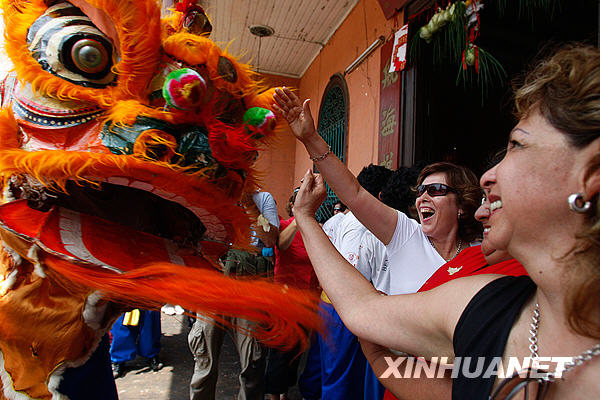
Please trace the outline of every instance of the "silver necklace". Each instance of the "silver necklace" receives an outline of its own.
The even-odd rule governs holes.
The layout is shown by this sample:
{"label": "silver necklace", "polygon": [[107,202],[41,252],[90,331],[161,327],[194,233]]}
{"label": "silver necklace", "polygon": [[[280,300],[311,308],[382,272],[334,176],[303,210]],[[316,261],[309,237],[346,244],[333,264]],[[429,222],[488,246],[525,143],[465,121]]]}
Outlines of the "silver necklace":
{"label": "silver necklace", "polygon": [[[537,336],[539,325],[540,316],[539,305],[536,301],[532,317],[532,321],[530,325],[529,349],[531,353],[531,357],[534,361],[539,359],[538,350],[538,340]],[[594,357],[600,355],[600,344],[596,344],[591,348],[585,351],[578,356],[574,356],[570,362],[566,362],[562,371],[563,374],[582,364],[587,361],[591,360]],[[553,381],[556,379],[556,370],[553,372],[548,372],[542,380]]]}
{"label": "silver necklace", "polygon": [[[460,253],[462,246],[462,241],[460,238],[459,240],[456,252],[451,258],[447,259],[442,256],[443,259],[447,262],[451,261],[453,259]],[[430,243],[438,253],[441,256],[440,252],[439,252],[434,244],[430,238],[428,236],[428,241],[429,239]]]}

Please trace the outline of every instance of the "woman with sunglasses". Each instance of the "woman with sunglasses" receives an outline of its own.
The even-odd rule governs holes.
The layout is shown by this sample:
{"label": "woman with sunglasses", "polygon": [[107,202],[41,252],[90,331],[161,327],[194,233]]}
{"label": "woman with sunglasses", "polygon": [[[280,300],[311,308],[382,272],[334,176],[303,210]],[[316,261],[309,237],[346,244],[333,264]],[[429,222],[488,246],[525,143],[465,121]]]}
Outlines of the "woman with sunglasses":
{"label": "woman with sunglasses", "polygon": [[366,228],[370,231],[385,245],[390,266],[390,294],[415,293],[431,275],[442,265],[453,258],[480,236],[483,227],[473,218],[480,201],[481,192],[476,175],[466,168],[449,163],[436,163],[423,168],[417,180],[416,207],[421,223],[384,204],[361,187],[357,180],[330,150],[327,144],[315,130],[307,99],[303,105],[292,91],[285,87],[276,89],[274,106],[287,120],[295,136],[303,143],[325,179],[336,194]]}
{"label": "woman with sunglasses", "polygon": [[[526,398],[525,392],[513,393],[526,388],[529,398],[595,398],[600,391],[600,291],[600,217],[598,213],[600,182],[600,49],[589,46],[565,47],[539,64],[527,76],[522,87],[516,91],[517,116],[521,119],[510,135],[508,150],[503,160],[482,177],[481,183],[488,191],[492,210],[484,234],[496,248],[507,250],[524,265],[530,277],[501,277],[497,275],[482,275],[458,279],[423,293],[399,296],[381,296],[329,245],[313,215],[325,195],[323,179],[307,171],[295,204],[295,212],[311,260],[320,281],[347,327],[358,336],[375,343],[425,357],[447,357],[451,361],[464,363],[453,380],[453,399]],[[527,358],[542,360],[536,369],[547,369],[549,373],[507,378],[493,373],[469,377],[464,371],[480,370],[474,364],[484,359],[484,369],[500,358],[504,366],[510,365],[509,357],[524,364]],[[572,357],[558,378],[559,366],[541,357]],[[310,154],[324,154],[313,136],[305,136]],[[296,120],[306,118],[296,109]],[[465,357],[472,357],[471,363],[464,367]]]}
{"label": "woman with sunglasses", "polygon": [[480,190],[475,174],[466,168],[446,162],[439,162],[427,166],[422,170],[417,179],[415,204],[420,223],[410,219],[400,212],[396,212],[397,220],[378,221],[379,226],[385,223],[395,230],[391,240],[386,246],[391,265],[391,281],[390,294],[414,293],[437,268],[455,257],[464,249],[470,246],[482,233],[482,225],[473,217],[480,202]]}

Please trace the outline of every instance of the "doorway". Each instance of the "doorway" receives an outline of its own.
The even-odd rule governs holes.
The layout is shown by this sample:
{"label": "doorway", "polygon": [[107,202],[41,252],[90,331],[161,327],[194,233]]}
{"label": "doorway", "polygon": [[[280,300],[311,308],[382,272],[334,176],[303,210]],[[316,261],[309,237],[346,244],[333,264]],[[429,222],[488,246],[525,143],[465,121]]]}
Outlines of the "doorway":
{"label": "doorway", "polygon": [[547,54],[560,43],[576,41],[598,45],[599,0],[562,0],[553,12],[541,9],[532,16],[519,15],[519,10],[507,7],[501,15],[494,2],[486,2],[480,14],[481,30],[476,44],[493,55],[504,67],[507,77],[502,84],[497,84],[490,88],[486,96],[482,98],[481,87],[476,85],[470,87],[456,86],[459,63],[455,60],[433,64],[431,51],[422,51],[408,77],[413,80],[414,93],[404,93],[405,113],[412,113],[413,121],[403,135],[409,137],[408,152],[412,146],[412,162],[450,161],[469,167],[478,175],[484,172],[491,156],[506,145],[508,134],[516,122],[513,114],[513,103],[511,81],[526,71],[528,66],[542,54]]}

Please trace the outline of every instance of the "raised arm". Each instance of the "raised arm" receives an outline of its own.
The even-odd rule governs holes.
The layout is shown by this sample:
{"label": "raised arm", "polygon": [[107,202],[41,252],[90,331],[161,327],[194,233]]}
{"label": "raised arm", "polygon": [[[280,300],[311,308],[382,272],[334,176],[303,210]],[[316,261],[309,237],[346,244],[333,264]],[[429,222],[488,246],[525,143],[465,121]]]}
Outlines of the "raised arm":
{"label": "raised arm", "polygon": [[[392,394],[400,400],[408,399],[413,400],[432,400],[447,399],[451,398],[452,388],[452,381],[450,377],[451,369],[447,370],[446,376],[432,378],[423,373],[419,377],[415,377],[409,372],[413,370],[409,365],[408,358],[399,356],[388,349],[361,338],[360,342],[363,352],[375,374],[379,380]],[[412,362],[429,363],[421,359]],[[394,375],[400,373],[401,378]]]}
{"label": "raised arm", "polygon": [[308,99],[301,103],[299,98],[288,88],[277,88],[273,97],[276,103],[272,106],[287,120],[294,135],[303,143],[311,158],[317,164],[321,174],[336,194],[348,207],[361,222],[368,229],[385,244],[389,243],[394,233],[397,219],[397,212],[379,201],[361,187],[356,178],[336,156],[330,152],[329,146],[315,130],[314,121],[311,114]]}
{"label": "raised arm", "polygon": [[297,232],[298,228],[295,219],[290,222],[291,223],[280,232],[278,242],[278,248],[283,251],[287,250],[290,246]]}
{"label": "raised arm", "polygon": [[479,278],[459,284],[454,282],[424,293],[394,296],[381,296],[367,280],[338,253],[314,218],[314,213],[325,198],[325,186],[322,178],[307,170],[294,206],[294,213],[312,264],[320,282],[346,326],[357,336],[384,346],[427,357],[436,356],[444,356],[453,357],[452,338],[455,326],[464,308],[476,291],[493,278]]}
{"label": "raised arm", "polygon": [[265,247],[272,248],[276,246],[278,242],[279,228],[279,218],[277,212],[277,207],[274,199],[270,193],[266,192],[262,192],[253,194],[253,199],[259,211],[263,217],[259,219],[258,227],[256,230],[256,235],[263,243]]}

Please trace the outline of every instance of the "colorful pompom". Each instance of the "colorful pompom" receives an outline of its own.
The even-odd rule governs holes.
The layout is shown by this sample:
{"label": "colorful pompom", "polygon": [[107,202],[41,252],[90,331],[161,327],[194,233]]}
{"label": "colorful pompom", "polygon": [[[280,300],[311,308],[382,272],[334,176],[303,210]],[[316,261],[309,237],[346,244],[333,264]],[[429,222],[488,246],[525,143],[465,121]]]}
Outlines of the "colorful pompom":
{"label": "colorful pompom", "polygon": [[202,76],[194,70],[187,68],[183,68],[171,72],[167,77],[163,86],[162,92],[166,102],[170,106],[182,110],[193,110],[198,108],[203,102],[207,88],[206,82]]}
{"label": "colorful pompom", "polygon": [[276,125],[276,118],[274,113],[267,109],[260,107],[253,107],[244,112],[243,121],[246,125],[246,128],[249,134],[251,134],[254,139],[259,139],[272,133]]}

